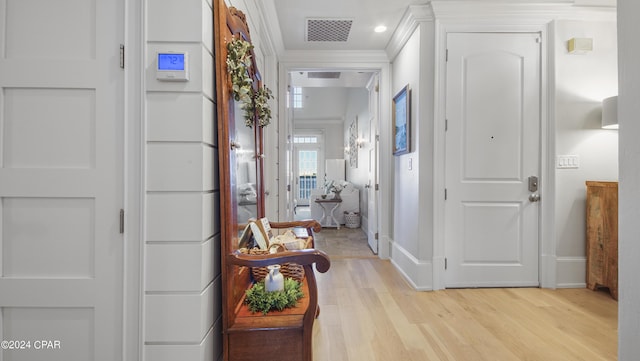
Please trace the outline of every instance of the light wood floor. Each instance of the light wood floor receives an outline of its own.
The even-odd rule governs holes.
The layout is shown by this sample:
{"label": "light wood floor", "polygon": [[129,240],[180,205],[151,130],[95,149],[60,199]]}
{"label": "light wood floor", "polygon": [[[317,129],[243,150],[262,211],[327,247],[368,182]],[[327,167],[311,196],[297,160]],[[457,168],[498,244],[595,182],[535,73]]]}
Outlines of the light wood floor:
{"label": "light wood floor", "polygon": [[[451,289],[427,292],[414,291],[390,263],[366,254],[366,240],[342,230],[333,233],[322,231],[324,242],[317,245],[332,257],[331,269],[325,274],[318,274],[321,314],[314,326],[314,361],[365,360],[397,361],[414,360],[452,360],[456,361],[497,360],[616,360],[617,348],[617,303],[605,292],[595,292],[584,289],[565,289],[553,290],[530,288],[479,289]],[[359,248],[361,252],[354,256],[340,254],[340,248],[331,248],[331,244],[340,246],[347,239],[355,239],[360,245],[350,245],[349,249]],[[334,237],[343,241],[332,241]]]}

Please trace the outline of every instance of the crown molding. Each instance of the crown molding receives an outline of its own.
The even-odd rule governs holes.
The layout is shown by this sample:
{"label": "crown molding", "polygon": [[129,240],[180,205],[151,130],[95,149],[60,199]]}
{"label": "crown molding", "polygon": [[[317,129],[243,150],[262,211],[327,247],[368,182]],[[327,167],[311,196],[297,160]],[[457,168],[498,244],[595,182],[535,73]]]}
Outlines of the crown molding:
{"label": "crown molding", "polygon": [[294,119],[296,124],[310,126],[310,125],[315,126],[321,127],[323,125],[340,125],[344,124],[345,119],[342,117],[320,118],[299,118],[294,115]]}
{"label": "crown molding", "polygon": [[359,64],[364,63],[387,63],[389,60],[385,51],[381,50],[335,50],[331,51],[323,50],[286,50],[280,57],[281,62],[310,63],[336,63],[351,64],[355,63]]}
{"label": "crown molding", "polygon": [[285,50],[282,33],[279,24],[278,17],[275,6],[274,0],[263,0],[254,2],[257,10],[257,14],[260,19],[261,29],[260,33],[265,37],[271,48],[274,56],[279,57]]}
{"label": "crown molding", "polygon": [[407,9],[400,22],[393,34],[385,50],[389,59],[393,60],[397,55],[414,32],[420,23],[434,20],[434,14],[430,5],[410,5]]}
{"label": "crown molding", "polygon": [[[526,21],[547,22],[555,20],[609,21],[616,21],[616,6],[588,6],[576,5],[573,0],[542,3],[531,3],[527,2],[517,3],[510,3],[497,1],[489,2],[482,2],[463,0],[458,1],[454,0],[450,1],[436,0],[430,3],[436,19],[446,21],[467,20],[500,22],[509,23]],[[590,4],[610,4],[612,0],[591,0]]]}

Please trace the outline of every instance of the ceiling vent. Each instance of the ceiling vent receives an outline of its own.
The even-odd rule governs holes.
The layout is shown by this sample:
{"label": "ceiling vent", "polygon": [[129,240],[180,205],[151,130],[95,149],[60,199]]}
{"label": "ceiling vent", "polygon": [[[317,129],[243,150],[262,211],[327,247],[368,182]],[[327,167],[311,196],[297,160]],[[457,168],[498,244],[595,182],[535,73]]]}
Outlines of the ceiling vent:
{"label": "ceiling vent", "polygon": [[309,79],[339,79],[341,74],[340,72],[308,72],[308,74],[307,75]]}
{"label": "ceiling vent", "polygon": [[306,36],[306,41],[313,42],[346,42],[348,39],[353,20],[349,19],[307,19]]}

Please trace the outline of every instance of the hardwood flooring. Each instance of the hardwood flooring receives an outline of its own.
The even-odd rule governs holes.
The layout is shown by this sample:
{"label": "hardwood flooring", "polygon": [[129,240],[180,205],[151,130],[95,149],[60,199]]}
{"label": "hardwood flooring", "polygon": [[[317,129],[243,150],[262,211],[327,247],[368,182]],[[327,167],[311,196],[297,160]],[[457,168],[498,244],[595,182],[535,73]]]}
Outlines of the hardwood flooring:
{"label": "hardwood flooring", "polygon": [[[314,361],[429,360],[473,361],[480,360],[563,360],[617,360],[617,302],[606,292],[595,292],[585,289],[563,289],[553,290],[533,288],[467,289],[451,289],[427,292],[414,291],[390,263],[366,253],[366,238],[346,233],[360,230],[341,230],[334,233],[322,231],[324,240],[316,246],[331,255],[332,265],[328,273],[318,275],[321,313],[314,326]],[[345,239],[360,243],[346,247],[343,243]],[[343,240],[332,242],[332,235]],[[340,249],[350,249],[342,255]]]}

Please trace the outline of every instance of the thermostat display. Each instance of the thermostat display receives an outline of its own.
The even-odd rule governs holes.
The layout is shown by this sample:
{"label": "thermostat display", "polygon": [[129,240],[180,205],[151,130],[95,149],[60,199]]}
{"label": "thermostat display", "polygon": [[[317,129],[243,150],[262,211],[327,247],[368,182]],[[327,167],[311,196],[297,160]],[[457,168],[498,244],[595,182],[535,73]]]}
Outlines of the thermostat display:
{"label": "thermostat display", "polygon": [[188,54],[185,52],[168,52],[160,53],[157,54],[157,64],[156,77],[158,80],[171,81],[189,81],[188,64]]}

